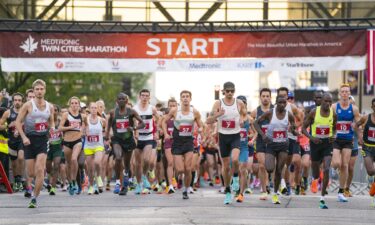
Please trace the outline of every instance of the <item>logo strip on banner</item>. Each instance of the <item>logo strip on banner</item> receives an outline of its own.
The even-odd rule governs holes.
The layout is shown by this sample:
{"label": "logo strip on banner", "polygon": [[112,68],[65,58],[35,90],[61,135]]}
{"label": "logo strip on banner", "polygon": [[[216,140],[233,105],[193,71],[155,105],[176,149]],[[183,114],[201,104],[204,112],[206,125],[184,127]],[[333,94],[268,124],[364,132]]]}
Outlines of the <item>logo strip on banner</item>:
{"label": "logo strip on banner", "polygon": [[367,59],[368,66],[367,81],[368,85],[373,85],[374,83],[374,75],[375,77],[374,69],[375,71],[374,65],[375,67],[374,59],[375,61],[374,52],[374,30],[368,30],[367,35],[367,40],[368,46],[367,44],[368,52],[367,51],[368,61]]}

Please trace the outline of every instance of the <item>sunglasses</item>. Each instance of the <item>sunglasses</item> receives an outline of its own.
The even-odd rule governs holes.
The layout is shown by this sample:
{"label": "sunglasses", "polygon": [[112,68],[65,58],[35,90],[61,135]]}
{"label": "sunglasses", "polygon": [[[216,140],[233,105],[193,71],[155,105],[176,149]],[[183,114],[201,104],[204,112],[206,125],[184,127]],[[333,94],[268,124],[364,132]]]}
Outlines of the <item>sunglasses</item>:
{"label": "sunglasses", "polygon": [[228,90],[230,89],[226,89],[225,92],[228,93],[234,93],[236,91],[234,89]]}

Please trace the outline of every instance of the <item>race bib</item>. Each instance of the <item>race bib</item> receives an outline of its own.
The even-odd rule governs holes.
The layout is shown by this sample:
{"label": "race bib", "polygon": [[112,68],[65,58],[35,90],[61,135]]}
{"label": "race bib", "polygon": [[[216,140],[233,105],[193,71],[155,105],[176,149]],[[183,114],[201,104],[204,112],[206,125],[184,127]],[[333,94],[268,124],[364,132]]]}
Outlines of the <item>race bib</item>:
{"label": "race bib", "polygon": [[50,142],[54,142],[59,141],[61,136],[61,132],[57,131],[59,132],[55,132],[51,129],[49,133],[49,140]]}
{"label": "race bib", "polygon": [[349,134],[351,127],[351,123],[353,122],[347,121],[338,121],[336,125],[337,134]]}
{"label": "race bib", "polygon": [[99,135],[88,135],[87,137],[87,141],[90,143],[98,143],[99,141]]}
{"label": "race bib", "polygon": [[247,132],[245,128],[241,128],[240,133],[240,140],[243,141],[247,141]]}
{"label": "race bib", "polygon": [[80,122],[82,121],[78,120],[71,120],[73,121],[69,121],[69,126],[75,127],[74,128],[75,130],[79,130],[80,128]]}
{"label": "race bib", "polygon": [[268,129],[268,125],[262,125],[261,129],[264,134],[266,134]]}
{"label": "race bib", "polygon": [[46,132],[48,128],[48,122],[46,121],[37,120],[36,122],[35,120],[35,131],[39,133],[42,132]]}
{"label": "race bib", "polygon": [[234,129],[235,127],[235,121],[233,120],[222,120],[222,128],[227,129]]}
{"label": "race bib", "polygon": [[375,127],[369,127],[368,134],[368,140],[372,142],[375,142]]}
{"label": "race bib", "polygon": [[287,133],[285,129],[274,129],[273,132],[273,142],[278,142],[278,143],[282,142],[286,142],[287,138]]}
{"label": "race bib", "polygon": [[171,128],[167,128],[167,131],[170,136],[173,134],[173,127],[169,127]]}
{"label": "race bib", "polygon": [[143,121],[145,125],[145,127],[144,128],[139,130],[142,134],[143,133],[149,132],[150,126],[150,121]]}
{"label": "race bib", "polygon": [[194,127],[190,124],[181,124],[179,128],[179,136],[192,136],[192,129]]}
{"label": "race bib", "polygon": [[129,120],[127,119],[116,119],[116,129],[117,133],[122,133],[127,132],[129,125]]}
{"label": "race bib", "polygon": [[316,128],[316,137],[321,138],[328,138],[330,135],[330,126],[328,126],[318,125]]}

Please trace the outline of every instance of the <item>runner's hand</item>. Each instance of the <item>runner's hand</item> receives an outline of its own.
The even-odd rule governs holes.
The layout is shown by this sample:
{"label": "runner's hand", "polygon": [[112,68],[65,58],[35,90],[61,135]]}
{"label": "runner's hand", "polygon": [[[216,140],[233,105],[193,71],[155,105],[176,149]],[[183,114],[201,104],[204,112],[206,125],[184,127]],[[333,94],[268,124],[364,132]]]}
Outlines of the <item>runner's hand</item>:
{"label": "runner's hand", "polygon": [[23,145],[26,146],[30,145],[30,140],[26,137],[22,139],[23,141]]}
{"label": "runner's hand", "polygon": [[315,144],[321,144],[322,142],[322,140],[318,138],[314,137],[311,137],[310,140]]}

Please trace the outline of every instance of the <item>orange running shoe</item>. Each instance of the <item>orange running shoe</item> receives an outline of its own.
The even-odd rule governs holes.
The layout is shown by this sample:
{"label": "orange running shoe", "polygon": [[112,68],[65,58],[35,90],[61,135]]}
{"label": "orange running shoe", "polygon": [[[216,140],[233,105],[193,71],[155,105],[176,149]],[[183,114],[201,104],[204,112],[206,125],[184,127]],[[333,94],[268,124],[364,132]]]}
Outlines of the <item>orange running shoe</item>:
{"label": "orange running shoe", "polygon": [[318,191],[318,179],[314,179],[313,181],[312,179],[311,188],[311,192],[313,193],[317,193]]}
{"label": "orange running shoe", "polygon": [[221,184],[221,181],[219,177],[217,175],[215,179],[216,184]]}
{"label": "orange running shoe", "polygon": [[242,203],[244,198],[243,194],[239,194],[236,199],[237,202]]}
{"label": "orange running shoe", "polygon": [[373,182],[369,191],[370,196],[375,196],[375,182]]}

